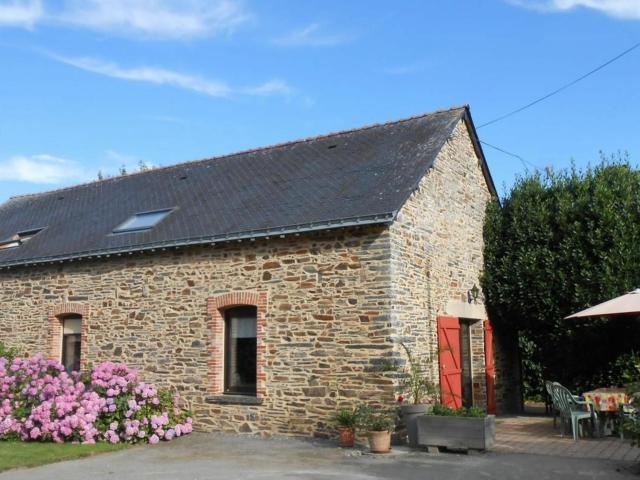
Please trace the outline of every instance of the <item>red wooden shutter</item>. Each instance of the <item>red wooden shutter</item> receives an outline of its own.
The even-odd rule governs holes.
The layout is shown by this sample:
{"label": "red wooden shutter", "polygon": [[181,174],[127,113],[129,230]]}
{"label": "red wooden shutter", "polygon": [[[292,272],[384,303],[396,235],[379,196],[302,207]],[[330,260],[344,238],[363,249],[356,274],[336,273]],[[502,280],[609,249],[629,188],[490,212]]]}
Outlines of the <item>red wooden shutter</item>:
{"label": "red wooden shutter", "polygon": [[438,335],[440,370],[441,403],[452,408],[460,408],[462,405],[462,374],[460,344],[460,326],[459,319],[454,317],[438,317]]}
{"label": "red wooden shutter", "polygon": [[489,320],[484,320],[484,335],[485,355],[486,377],[487,409],[488,413],[494,414],[496,410],[495,389],[495,378],[496,374],[494,357],[493,330]]}

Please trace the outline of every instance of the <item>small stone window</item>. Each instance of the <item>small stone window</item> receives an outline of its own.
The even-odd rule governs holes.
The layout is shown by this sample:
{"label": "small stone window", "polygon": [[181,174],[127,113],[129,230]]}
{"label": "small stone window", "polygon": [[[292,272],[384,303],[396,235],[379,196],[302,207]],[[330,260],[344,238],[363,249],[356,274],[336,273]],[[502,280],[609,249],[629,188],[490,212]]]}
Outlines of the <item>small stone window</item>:
{"label": "small stone window", "polygon": [[265,356],[266,347],[265,342],[267,299],[267,291],[241,291],[225,293],[207,299],[208,317],[207,325],[210,335],[208,346],[210,356],[208,360],[208,386],[207,391],[211,396],[207,397],[206,402],[220,404],[245,404],[260,405],[267,394],[267,376]]}
{"label": "small stone window", "polygon": [[227,309],[224,313],[224,328],[225,334],[224,357],[224,394],[256,395],[257,375],[257,308],[253,306],[240,306]]}
{"label": "small stone window", "polygon": [[62,349],[61,362],[69,373],[73,371],[79,371],[81,363],[81,339],[82,317],[79,315],[68,315],[61,319],[63,332],[62,339]]}

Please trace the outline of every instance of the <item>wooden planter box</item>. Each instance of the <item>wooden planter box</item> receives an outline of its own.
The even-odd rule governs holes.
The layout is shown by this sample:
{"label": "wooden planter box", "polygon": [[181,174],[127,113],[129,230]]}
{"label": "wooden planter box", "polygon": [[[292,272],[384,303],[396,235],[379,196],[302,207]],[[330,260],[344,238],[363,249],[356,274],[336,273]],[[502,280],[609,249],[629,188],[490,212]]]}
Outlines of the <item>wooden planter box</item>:
{"label": "wooden planter box", "polygon": [[495,416],[491,415],[483,417],[463,417],[428,415],[418,416],[418,444],[422,446],[444,447],[454,449],[464,449],[487,450],[495,444]]}

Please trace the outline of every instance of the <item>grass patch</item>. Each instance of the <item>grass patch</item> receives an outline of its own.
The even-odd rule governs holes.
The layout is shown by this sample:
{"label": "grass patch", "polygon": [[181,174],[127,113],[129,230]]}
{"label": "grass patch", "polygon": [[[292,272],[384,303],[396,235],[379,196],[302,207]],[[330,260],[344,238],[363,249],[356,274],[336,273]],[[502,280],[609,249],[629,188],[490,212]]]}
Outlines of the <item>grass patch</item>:
{"label": "grass patch", "polygon": [[99,443],[91,445],[86,445],[66,443],[62,444],[39,442],[0,441],[0,472],[14,468],[27,467],[33,467],[60,461],[83,458],[96,454],[120,450],[126,448],[128,444],[121,444]]}

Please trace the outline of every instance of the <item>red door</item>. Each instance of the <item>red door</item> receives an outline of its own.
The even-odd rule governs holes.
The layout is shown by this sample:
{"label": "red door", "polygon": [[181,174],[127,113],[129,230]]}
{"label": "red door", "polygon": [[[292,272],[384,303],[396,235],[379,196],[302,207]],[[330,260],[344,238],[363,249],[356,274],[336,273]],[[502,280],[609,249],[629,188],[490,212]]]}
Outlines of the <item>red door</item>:
{"label": "red door", "polygon": [[487,409],[488,413],[494,414],[496,410],[495,389],[495,367],[493,341],[493,332],[491,324],[489,320],[484,320],[484,335],[485,355],[486,377]]}
{"label": "red door", "polygon": [[460,346],[460,326],[459,319],[454,317],[438,317],[438,338],[440,371],[441,403],[446,406],[453,408],[460,408],[462,405],[462,370]]}

